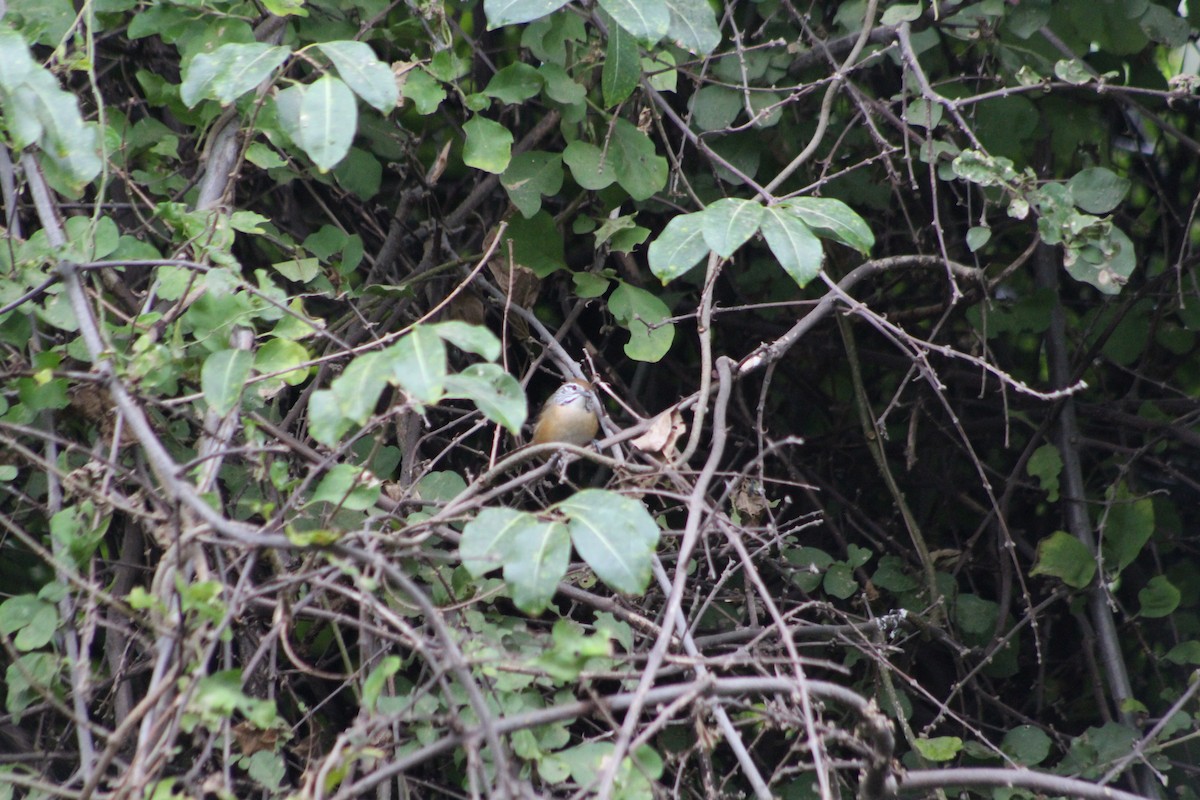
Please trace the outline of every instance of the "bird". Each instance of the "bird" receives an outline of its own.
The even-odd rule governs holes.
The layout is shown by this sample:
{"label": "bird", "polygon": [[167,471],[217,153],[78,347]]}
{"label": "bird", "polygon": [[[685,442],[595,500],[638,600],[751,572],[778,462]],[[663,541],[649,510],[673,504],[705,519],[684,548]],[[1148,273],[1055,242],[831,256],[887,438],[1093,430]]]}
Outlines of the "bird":
{"label": "bird", "polygon": [[599,429],[597,402],[594,397],[591,384],[579,379],[571,379],[561,385],[545,403],[535,424],[532,444],[563,443],[585,446],[593,440]]}

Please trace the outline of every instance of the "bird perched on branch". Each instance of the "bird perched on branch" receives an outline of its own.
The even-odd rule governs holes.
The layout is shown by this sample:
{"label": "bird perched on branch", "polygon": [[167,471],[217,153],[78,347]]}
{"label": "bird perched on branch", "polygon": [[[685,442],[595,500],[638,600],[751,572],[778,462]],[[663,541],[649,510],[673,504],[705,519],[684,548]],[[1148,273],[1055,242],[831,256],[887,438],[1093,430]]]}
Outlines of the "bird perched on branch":
{"label": "bird perched on branch", "polygon": [[546,402],[535,424],[532,441],[534,445],[558,442],[584,446],[594,439],[599,429],[597,401],[592,392],[592,385],[580,379],[572,379],[561,385]]}

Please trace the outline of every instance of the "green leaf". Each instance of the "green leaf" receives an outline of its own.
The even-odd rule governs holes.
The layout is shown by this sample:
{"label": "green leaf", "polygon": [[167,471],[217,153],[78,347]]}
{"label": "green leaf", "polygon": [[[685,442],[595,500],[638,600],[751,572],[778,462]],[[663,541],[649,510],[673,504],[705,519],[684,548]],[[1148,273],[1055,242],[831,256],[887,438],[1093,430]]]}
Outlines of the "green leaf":
{"label": "green leaf", "polygon": [[613,159],[618,182],[635,201],[646,200],[666,185],[668,170],[667,162],[664,157],[657,155],[654,144],[648,136],[640,131],[628,120],[619,117],[615,123],[608,153]]}
{"label": "green leaf", "polygon": [[501,425],[515,435],[519,433],[528,413],[525,395],[517,379],[495,364],[474,364],[456,374],[448,375],[445,380],[446,396],[471,400],[487,418]]}
{"label": "green leaf", "polygon": [[342,80],[326,74],[304,90],[299,111],[297,143],[313,161],[321,172],[325,172],[338,164],[348,153],[357,129],[357,108],[352,93]]}
{"label": "green leaf", "polygon": [[483,91],[485,95],[495,98],[506,104],[520,103],[537,95],[542,89],[544,81],[541,73],[532,65],[522,62],[515,62],[498,71],[491,79]]}
{"label": "green leaf", "polygon": [[513,136],[503,125],[480,116],[476,116],[463,125],[467,137],[463,150],[463,162],[469,166],[491,173],[498,174],[504,172],[509,163],[513,141]]}
{"label": "green leaf", "polygon": [[432,76],[422,67],[418,66],[411,69],[404,76],[404,81],[401,91],[402,95],[413,103],[417,113],[424,116],[435,112],[447,95],[445,90],[439,81]]}
{"label": "green leaf", "polygon": [[27,77],[40,68],[31,57],[28,46],[21,35],[11,29],[3,28],[0,32],[0,90],[12,92],[25,82]]}
{"label": "green leaf", "polygon": [[711,53],[720,42],[721,36],[713,10],[705,0],[664,0],[670,12],[670,22],[667,35],[681,47],[693,53],[704,55]]}
{"label": "green leaf", "polygon": [[358,424],[364,424],[374,412],[383,391],[387,384],[389,375],[389,366],[386,356],[380,352],[368,352],[355,357],[340,375],[331,382],[331,390],[337,402],[341,415]]}
{"label": "green leaf", "polygon": [[210,408],[220,416],[226,415],[237,405],[253,364],[253,355],[249,350],[227,349],[213,353],[206,358],[201,371],[201,389]]}
{"label": "green leaf", "polygon": [[308,378],[309,368],[300,366],[310,360],[311,356],[304,346],[294,341],[277,337],[267,342],[254,353],[254,367],[260,374],[281,373],[277,379],[290,386],[297,386]]}
{"label": "green leaf", "polygon": [[1049,755],[1052,743],[1050,737],[1039,728],[1032,725],[1022,725],[1010,730],[1005,736],[1001,744],[1001,750],[1010,758],[1020,766],[1031,767],[1042,763]]}
{"label": "green leaf", "polygon": [[418,326],[395,344],[383,351],[391,379],[419,403],[437,403],[443,396],[447,367],[445,346],[436,332],[424,326]]}
{"label": "green leaf", "polygon": [[553,196],[561,190],[563,180],[562,157],[557,154],[535,151],[515,155],[501,177],[501,182],[513,203],[526,218],[533,217],[540,209],[542,195]]}
{"label": "green leaf", "polygon": [[527,220],[524,216],[514,217],[510,222],[499,252],[508,253],[508,242],[512,243],[514,262],[533,270],[539,278],[543,278],[557,270],[565,267],[564,242],[553,218],[544,211],[540,212]]}
{"label": "green leaf", "polygon": [[[619,26],[638,40],[652,45],[666,35],[670,27],[671,17],[667,4],[662,0],[599,0],[601,6]],[[610,30],[610,42],[614,31]]]}
{"label": "green leaf", "polygon": [[1149,618],[1160,618],[1168,616],[1178,608],[1181,598],[1181,592],[1164,576],[1159,575],[1151,578],[1147,585],[1138,592],[1140,608],[1139,612],[1141,616]]}
{"label": "green leaf", "polygon": [[1056,446],[1052,444],[1044,444],[1034,451],[1027,464],[1026,470],[1029,475],[1038,479],[1040,486],[1047,494],[1047,501],[1056,502],[1059,497],[1059,479],[1063,465],[1062,459]]}
{"label": "green leaf", "polygon": [[764,208],[764,218],[760,228],[770,249],[786,273],[802,288],[819,274],[823,258],[823,252],[820,242],[805,222],[793,214],[790,208],[776,206]]}
{"label": "green leaf", "polygon": [[731,198],[724,198],[711,203],[702,213],[702,232],[704,240],[708,247],[724,258],[728,258],[743,244],[758,231],[760,222],[762,218],[763,206],[756,201]]}
{"label": "green leaf", "polygon": [[1095,560],[1084,544],[1074,537],[1063,531],[1057,531],[1038,542],[1036,562],[1030,573],[1032,576],[1047,575],[1061,579],[1067,585],[1077,589],[1083,588],[1090,584],[1096,572]]}
{"label": "green leaf", "polygon": [[532,21],[548,15],[567,4],[568,0],[485,0],[484,9],[488,22],[488,30],[503,26],[523,23]]}
{"label": "green leaf", "polygon": [[1089,167],[1075,174],[1068,182],[1072,197],[1079,208],[1091,214],[1105,214],[1115,209],[1126,198],[1132,182],[1103,167]]}
{"label": "green leaf", "polygon": [[394,76],[389,66],[378,59],[370,46],[363,42],[349,40],[318,42],[317,47],[332,61],[342,79],[354,93],[382,113],[387,114],[395,108],[399,101],[399,94]]}
{"label": "green leaf", "polygon": [[1147,497],[1136,500],[1124,482],[1120,482],[1108,491],[1108,499],[1110,503],[1101,534],[1101,550],[1106,571],[1121,572],[1135,560],[1155,530],[1155,517],[1153,501]]}
{"label": "green leaf", "polygon": [[373,476],[359,467],[351,464],[338,464],[331,468],[322,478],[317,486],[309,503],[326,502],[346,510],[361,511],[373,507],[381,494],[382,487],[380,482]]}
{"label": "green leaf", "polygon": [[503,572],[504,579],[510,590],[514,604],[525,613],[539,615],[550,603],[559,583],[566,574],[570,559],[571,541],[566,526],[559,522],[551,521],[544,522],[534,519],[534,523],[518,526],[512,540],[512,557],[505,561]]}
{"label": "green leaf", "polygon": [[939,762],[948,761],[957,757],[963,746],[962,738],[949,736],[930,738],[917,738],[913,743],[915,747],[922,756],[930,761]]}
{"label": "green leaf", "polygon": [[967,231],[966,240],[969,249],[972,253],[977,252],[990,241],[992,233],[991,228],[980,226],[973,226]]}
{"label": "green leaf", "polygon": [[677,216],[670,221],[648,249],[648,259],[651,272],[665,284],[688,272],[709,254],[709,245],[706,240],[707,221],[703,211]]}
{"label": "green leaf", "polygon": [[17,633],[13,643],[19,651],[26,652],[42,648],[52,640],[59,624],[59,617],[55,606],[30,594],[13,596],[0,603],[0,632],[7,636]]}
{"label": "green leaf", "polygon": [[670,310],[659,297],[641,288],[622,282],[612,294],[608,302],[609,309],[619,324],[630,332],[630,339],[624,347],[625,354],[634,360],[653,363],[659,361],[669,350],[673,342],[675,329],[672,323],[664,322],[671,316]]}
{"label": "green leaf", "polygon": [[829,198],[798,198],[781,203],[818,235],[846,245],[867,256],[875,243],[874,235],[863,218],[842,201]]}
{"label": "green leaf", "polygon": [[602,94],[605,108],[610,108],[627,100],[637,86],[641,73],[640,56],[636,40],[619,26],[610,30],[601,77]]}
{"label": "green leaf", "polygon": [[463,528],[459,550],[463,565],[472,577],[477,578],[505,565],[514,551],[513,545],[517,532],[523,528],[537,524],[537,518],[528,513],[506,508],[485,508]]}
{"label": "green leaf", "polygon": [[444,340],[467,352],[474,353],[490,361],[497,359],[501,351],[501,342],[490,330],[482,326],[454,320],[450,320],[427,326]]}
{"label": "green leaf", "polygon": [[190,109],[206,98],[216,100],[225,107],[242,95],[253,90],[270,76],[291,54],[290,48],[258,43],[231,43],[222,45],[210,53],[200,53],[185,67],[179,97]]}
{"label": "green leaf", "polygon": [[332,390],[318,390],[313,393],[308,405],[309,430],[315,440],[326,445],[336,444],[353,425],[353,421],[342,413],[338,398]]}
{"label": "green leaf", "polygon": [[813,592],[821,583],[823,574],[834,562],[833,557],[823,550],[813,547],[805,546],[796,548],[789,548],[783,552],[784,558],[794,570],[791,577],[792,581],[805,592]]}
{"label": "green leaf", "polygon": [[618,179],[611,157],[598,147],[581,140],[575,140],[568,144],[563,153],[563,160],[571,170],[573,178],[582,188],[595,191],[606,188]]}
{"label": "green leaf", "polygon": [[555,506],[567,516],[571,539],[580,555],[602,581],[615,590],[633,595],[645,592],[651,573],[651,561],[661,533],[659,527],[640,502],[606,490],[588,489],[579,492]]}
{"label": "green leaf", "polygon": [[582,105],[586,97],[586,88],[571,77],[563,67],[554,63],[547,63],[538,68],[545,82],[545,94],[552,100],[565,106]]}
{"label": "green leaf", "polygon": [[721,131],[730,127],[743,108],[743,94],[726,86],[713,84],[702,87],[689,99],[689,107],[692,112],[692,121],[703,132]]}

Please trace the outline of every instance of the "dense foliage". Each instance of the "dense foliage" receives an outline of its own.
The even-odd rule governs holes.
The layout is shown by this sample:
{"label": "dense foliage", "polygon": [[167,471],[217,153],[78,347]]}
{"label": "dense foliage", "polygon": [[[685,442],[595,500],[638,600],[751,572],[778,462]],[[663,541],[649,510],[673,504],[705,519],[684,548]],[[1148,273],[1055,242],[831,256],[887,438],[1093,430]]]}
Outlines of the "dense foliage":
{"label": "dense foliage", "polygon": [[[13,0],[0,6],[0,182],[5,212],[0,262],[0,661],[0,798],[516,796],[877,798],[959,792],[976,797],[1200,797],[1200,681],[1200,364],[1198,4],[1148,0],[990,0],[937,3],[631,0]],[[597,446],[521,446],[540,401],[572,376],[593,382],[604,422]]]}

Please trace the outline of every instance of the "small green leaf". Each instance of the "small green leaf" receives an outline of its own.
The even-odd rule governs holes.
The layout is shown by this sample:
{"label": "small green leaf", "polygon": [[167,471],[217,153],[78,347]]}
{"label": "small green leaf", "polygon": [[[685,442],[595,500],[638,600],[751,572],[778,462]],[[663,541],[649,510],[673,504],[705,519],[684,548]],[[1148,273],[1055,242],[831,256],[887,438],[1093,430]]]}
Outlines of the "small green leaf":
{"label": "small green leaf", "polygon": [[760,222],[762,218],[763,206],[756,201],[731,198],[723,198],[712,203],[702,213],[702,230],[705,243],[720,256],[728,258],[743,244],[758,231]]}
{"label": "small green leaf", "polygon": [[670,310],[659,297],[641,288],[622,282],[612,294],[608,300],[609,309],[621,326],[630,332],[630,339],[624,347],[625,354],[634,360],[653,363],[659,361],[669,350],[673,342],[675,329],[673,323],[665,322],[670,316]]}
{"label": "small green leaf", "polygon": [[325,172],[337,165],[348,153],[357,129],[357,110],[353,94],[342,80],[327,74],[312,84],[304,91],[299,110],[297,144],[304,150],[321,172]]}
{"label": "small green leaf", "polygon": [[309,368],[299,366],[310,360],[311,356],[303,345],[288,339],[276,338],[265,343],[254,355],[254,368],[260,373],[265,374],[282,372],[277,379],[290,386],[295,386],[305,381],[309,374]]}
{"label": "small green leaf", "polygon": [[1095,560],[1084,544],[1074,537],[1063,531],[1057,531],[1038,542],[1036,562],[1030,573],[1032,575],[1047,575],[1061,579],[1067,585],[1077,589],[1083,588],[1090,584],[1096,572]]}
{"label": "small green leaf", "polygon": [[648,249],[648,258],[651,271],[665,284],[685,274],[698,264],[709,252],[709,245],[706,240],[707,220],[703,211],[672,218]]}
{"label": "small green leaf", "polygon": [[365,510],[374,506],[381,493],[382,485],[376,478],[355,465],[347,464],[338,464],[331,468],[322,478],[317,486],[309,503],[328,502],[340,508],[356,511]]}
{"label": "small green leaf", "polygon": [[792,213],[791,208],[772,206],[764,209],[764,218],[761,225],[761,230],[772,252],[786,273],[802,288],[819,274],[823,258],[823,252],[820,242],[806,223]]}
{"label": "small green leaf", "polygon": [[1001,744],[1001,750],[1020,766],[1031,767],[1042,763],[1049,755],[1052,743],[1050,737],[1039,728],[1032,725],[1022,725],[1010,730],[1005,736]]}
{"label": "small green leaf", "polygon": [[213,353],[206,358],[201,371],[201,389],[210,408],[219,415],[223,416],[227,414],[237,405],[253,364],[253,355],[249,350],[227,349]]}
{"label": "small green leaf", "polygon": [[501,182],[513,203],[526,218],[533,217],[540,209],[542,196],[553,196],[561,190],[563,180],[562,159],[561,155],[544,152],[534,151],[519,154],[515,156],[501,177]]}
{"label": "small green leaf", "polygon": [[563,160],[570,168],[574,179],[582,188],[595,191],[605,188],[617,180],[617,175],[611,157],[598,147],[581,140],[575,140],[568,144],[563,153]]}
{"label": "small green leaf", "polygon": [[1026,470],[1029,475],[1038,479],[1040,486],[1047,494],[1047,501],[1056,502],[1059,496],[1059,479],[1063,465],[1062,459],[1056,446],[1052,444],[1045,444],[1036,449],[1029,459]]}
{"label": "small green leaf", "polygon": [[1104,214],[1114,210],[1124,199],[1130,190],[1131,182],[1103,167],[1089,167],[1075,174],[1068,182],[1072,197],[1079,208],[1091,214]]}
{"label": "small green leaf", "polygon": [[463,125],[467,136],[463,151],[463,162],[469,166],[491,173],[498,174],[504,172],[510,162],[513,136],[504,126],[496,122],[480,116],[476,116]]}
{"label": "small green leaf", "polygon": [[973,226],[967,231],[966,240],[969,249],[972,253],[976,252],[989,242],[992,234],[991,227]]}
{"label": "small green leaf", "polygon": [[917,738],[913,743],[915,747],[923,757],[931,761],[938,762],[948,761],[954,759],[962,749],[963,743],[962,738],[949,736],[929,738]]}
{"label": "small green leaf", "polygon": [[1138,592],[1138,596],[1140,607],[1139,612],[1141,616],[1149,618],[1160,618],[1168,616],[1178,608],[1181,598],[1181,592],[1164,576],[1159,575],[1151,578],[1147,585]]}
{"label": "small green leaf", "polygon": [[1110,505],[1104,523],[1101,535],[1101,549],[1106,569],[1121,572],[1135,560],[1155,530],[1155,516],[1153,502],[1149,497],[1135,499],[1129,488],[1123,481],[1111,488],[1107,494]]}
{"label": "small green leaf", "polygon": [[652,556],[657,546],[661,532],[654,520],[640,502],[606,490],[588,489],[579,492],[556,506],[568,517],[571,539],[580,555],[607,585],[626,594],[640,594],[646,590],[650,577]]}
{"label": "small green leaf", "polygon": [[348,40],[318,42],[317,47],[332,61],[343,81],[363,100],[386,115],[399,103],[399,94],[394,76],[390,68],[377,58],[371,47],[363,42]]}
{"label": "small green leaf", "polygon": [[404,74],[404,81],[401,91],[404,97],[412,102],[417,113],[424,116],[434,113],[446,97],[446,92],[440,82],[432,76],[422,67],[413,68]]}
{"label": "small green leaf", "polygon": [[506,104],[520,103],[537,95],[542,89],[544,81],[540,72],[532,65],[522,62],[515,62],[498,71],[491,79],[483,91],[485,95],[495,98]]}

